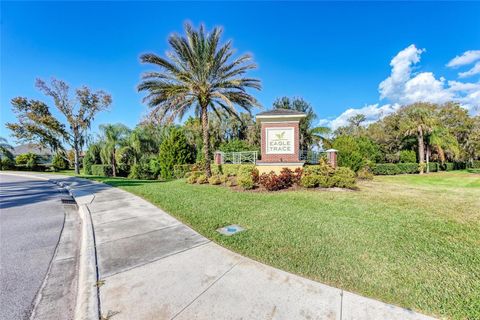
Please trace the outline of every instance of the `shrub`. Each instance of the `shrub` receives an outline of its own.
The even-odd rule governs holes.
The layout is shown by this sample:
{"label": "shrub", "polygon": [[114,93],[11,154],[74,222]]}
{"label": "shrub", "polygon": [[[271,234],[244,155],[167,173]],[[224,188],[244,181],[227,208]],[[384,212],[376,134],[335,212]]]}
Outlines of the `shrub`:
{"label": "shrub", "polygon": [[128,175],[128,178],[132,179],[136,179],[147,180],[155,179],[155,176],[151,173],[150,169],[149,160],[148,158],[143,158],[145,159],[142,159],[138,162],[130,167],[130,171]]}
{"label": "shrub", "polygon": [[295,184],[299,184],[303,174],[303,169],[301,168],[296,168],[294,172],[294,177],[293,175],[294,182]]}
{"label": "shrub", "polygon": [[194,164],[182,164],[180,165],[174,165],[174,177],[178,179],[185,178],[187,174],[193,170],[195,166]]}
{"label": "shrub", "polygon": [[229,181],[229,177],[226,175],[220,175],[220,179],[222,184],[226,184],[227,181]]}
{"label": "shrub", "polygon": [[31,169],[34,168],[38,161],[38,156],[35,154],[30,152],[28,153],[18,155],[15,159],[15,163],[18,165],[23,165],[27,168]]}
{"label": "shrub", "polygon": [[283,189],[291,187],[294,183],[295,179],[294,174],[292,170],[288,168],[283,168],[280,173],[278,177],[279,182],[280,186],[279,185],[280,189]]}
{"label": "shrub", "polygon": [[229,178],[228,181],[226,181],[225,185],[228,187],[233,187],[237,185],[237,182],[235,178]]}
{"label": "shrub", "polygon": [[300,180],[300,185],[307,188],[311,188],[320,186],[323,187],[332,187],[332,182],[330,178],[334,173],[335,169],[333,168],[322,159],[321,159],[318,165],[306,166],[303,170]]}
{"label": "shrub", "polygon": [[111,165],[101,164],[95,164],[91,166],[92,174],[92,175],[99,176],[111,176],[113,172],[112,170],[112,166]]}
{"label": "shrub", "polygon": [[258,182],[259,178],[259,173],[257,168],[253,165],[242,165],[238,168],[237,175],[237,181],[240,186],[245,190],[249,190],[254,188],[256,182]]}
{"label": "shrub", "polygon": [[420,169],[419,163],[400,163],[396,164],[390,163],[386,163],[384,164],[376,164],[372,166],[372,173],[376,175],[386,175],[407,174],[411,174],[418,173]]}
{"label": "shrub", "polygon": [[190,175],[186,180],[187,183],[191,184],[195,184],[197,179],[198,178],[194,175]]}
{"label": "shrub", "polygon": [[239,175],[237,181],[240,187],[241,186],[243,189],[248,190],[253,189],[255,185],[255,183],[252,174],[244,173]]}
{"label": "shrub", "polygon": [[374,176],[369,167],[365,167],[361,169],[357,172],[357,178],[363,180],[372,180]]}
{"label": "shrub", "polygon": [[300,180],[300,185],[306,188],[313,188],[318,186],[319,184],[319,183],[318,179],[319,175],[303,175]]}
{"label": "shrub", "polygon": [[148,170],[154,179],[157,179],[161,174],[162,166],[160,161],[158,157],[153,157],[155,158],[150,158],[148,162]]}
{"label": "shrub", "polygon": [[206,175],[204,174],[202,174],[197,177],[196,182],[199,184],[204,184],[208,183],[208,179]]}
{"label": "shrub", "polygon": [[377,164],[373,166],[372,167],[372,173],[375,175],[394,175],[399,174],[401,173],[400,169],[397,164],[390,163],[387,163],[383,164]]}
{"label": "shrub", "polygon": [[480,168],[480,160],[474,160],[470,163],[469,167],[470,165],[470,168],[474,168],[475,169]]}
{"label": "shrub", "polygon": [[160,171],[159,172],[162,178],[167,179],[174,177],[174,165],[192,163],[194,160],[194,151],[191,145],[189,145],[188,141],[182,129],[176,128],[172,128],[160,146],[160,149],[158,159]]}
{"label": "shrub", "polygon": [[125,146],[116,151],[116,159],[117,167],[116,167],[119,176],[128,176],[132,166],[135,164],[135,152],[133,148],[129,146]]}
{"label": "shrub", "polygon": [[448,171],[453,171],[455,168],[455,164],[453,163],[445,163],[444,166],[445,169],[443,170]]}
{"label": "shrub", "polygon": [[84,157],[82,161],[83,163],[83,173],[86,175],[92,175],[92,170],[91,166],[95,164],[93,156],[88,152],[87,152]]}
{"label": "shrub", "polygon": [[334,181],[333,176],[327,175],[318,175],[316,176],[317,182],[319,187],[326,188],[330,188],[336,186],[335,183],[335,179]]}
{"label": "shrub", "polygon": [[221,180],[221,179],[220,175],[213,175],[208,179],[208,183],[212,185],[218,185],[222,183]]}
{"label": "shrub", "polygon": [[0,161],[0,169],[2,170],[6,170],[14,168],[15,165],[13,160],[8,157],[3,157]]}
{"label": "shrub", "polygon": [[[418,173],[420,170],[420,164],[414,163],[398,163],[397,165],[400,171],[400,173],[405,174],[411,174]],[[425,166],[425,164],[423,165]],[[425,167],[423,168],[425,169]]]}
{"label": "shrub", "polygon": [[219,150],[223,152],[232,152],[249,151],[254,150],[245,140],[241,140],[236,138],[226,142],[225,142],[220,145]]}
{"label": "shrub", "polygon": [[54,171],[63,170],[68,168],[68,164],[64,157],[59,154],[55,154],[52,160],[52,167]]}
{"label": "shrub", "polygon": [[329,185],[341,188],[347,188],[351,189],[355,188],[356,184],[355,176],[355,172],[350,169],[351,168],[342,167],[338,167],[335,172],[333,176],[330,179],[331,181]]}
{"label": "shrub", "polygon": [[439,171],[439,164],[435,162],[429,162],[428,165],[429,172],[435,172]]}
{"label": "shrub", "polygon": [[224,174],[230,176],[236,176],[242,171],[248,171],[252,172],[256,167],[255,165],[245,164],[223,164],[221,165],[213,165],[211,166],[212,174]]}
{"label": "shrub", "polygon": [[275,191],[280,189],[281,187],[280,180],[279,182],[279,177],[272,171],[269,173],[263,173],[259,178],[259,182],[266,190],[271,191]]}
{"label": "shrub", "polygon": [[193,172],[189,172],[187,177],[186,182],[190,184],[195,184],[197,182],[197,178],[204,173],[200,171],[191,171]]}
{"label": "shrub", "polygon": [[416,163],[417,159],[416,158],[416,152],[412,150],[401,150],[400,152],[399,159],[400,163]]}
{"label": "shrub", "polygon": [[102,147],[101,147],[100,143],[93,143],[89,145],[84,157],[82,161],[83,165],[83,173],[87,175],[92,175],[91,166],[95,164],[101,164],[101,151]]}
{"label": "shrub", "polygon": [[333,148],[338,150],[338,165],[350,168],[356,172],[369,162],[376,162],[382,157],[378,145],[376,144],[370,139],[366,137],[358,137],[346,135],[341,135],[336,137],[332,144]]}

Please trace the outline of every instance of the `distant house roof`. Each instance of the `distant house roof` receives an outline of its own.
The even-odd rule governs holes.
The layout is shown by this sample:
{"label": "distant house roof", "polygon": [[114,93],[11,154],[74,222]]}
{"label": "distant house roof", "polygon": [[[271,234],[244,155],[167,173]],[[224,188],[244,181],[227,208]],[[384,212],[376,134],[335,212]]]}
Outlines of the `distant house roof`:
{"label": "distant house roof", "polygon": [[265,111],[257,114],[257,118],[259,116],[306,116],[306,113],[294,110],[286,109],[273,109],[271,110]]}
{"label": "distant house roof", "polygon": [[20,154],[28,153],[29,152],[42,156],[49,156],[53,155],[53,152],[48,148],[42,147],[41,145],[32,143],[28,143],[26,144],[20,145],[13,148],[13,155],[16,156]]}

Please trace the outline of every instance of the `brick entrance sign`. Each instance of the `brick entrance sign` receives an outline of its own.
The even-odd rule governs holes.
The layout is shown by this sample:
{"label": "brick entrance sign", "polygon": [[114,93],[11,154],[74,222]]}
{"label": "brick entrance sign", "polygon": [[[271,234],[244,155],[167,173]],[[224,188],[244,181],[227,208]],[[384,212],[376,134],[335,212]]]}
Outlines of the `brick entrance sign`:
{"label": "brick entrance sign", "polygon": [[275,110],[264,112],[257,114],[256,119],[261,125],[261,160],[257,162],[257,167],[260,173],[273,171],[278,173],[283,168],[287,167],[293,170],[298,167],[302,167],[304,162],[300,160],[299,139],[299,121],[307,115],[301,112],[284,109],[275,109]]}

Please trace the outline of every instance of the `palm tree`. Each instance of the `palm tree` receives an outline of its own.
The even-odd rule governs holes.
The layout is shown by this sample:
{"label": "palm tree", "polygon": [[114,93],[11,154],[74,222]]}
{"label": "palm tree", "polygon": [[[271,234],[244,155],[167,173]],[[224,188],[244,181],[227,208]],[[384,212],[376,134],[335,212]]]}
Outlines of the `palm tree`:
{"label": "palm tree", "polygon": [[405,136],[414,136],[417,138],[417,142],[420,170],[420,174],[424,174],[425,158],[425,136],[431,133],[432,129],[435,124],[435,116],[434,118],[435,105],[428,103],[419,102],[408,106],[403,109],[403,121],[401,121],[401,130]]}
{"label": "palm tree", "polygon": [[316,145],[318,147],[322,146],[323,147],[330,148],[331,146],[331,141],[329,137],[331,130],[329,127],[320,126],[318,127],[309,128],[307,132],[308,137],[312,144],[312,145]]}
{"label": "palm tree", "polygon": [[432,129],[431,134],[428,135],[427,140],[426,148],[427,170],[427,174],[429,171],[428,165],[432,147],[435,150],[442,165],[445,163],[445,153],[449,153],[456,158],[460,153],[460,149],[459,144],[455,136],[454,136],[444,127],[439,124]]}
{"label": "palm tree", "polygon": [[222,32],[221,28],[215,27],[210,34],[206,32],[202,24],[197,32],[188,22],[185,26],[186,37],[174,33],[169,37],[168,42],[173,50],[167,53],[167,57],[163,58],[153,53],[143,54],[141,58],[142,63],[149,63],[160,67],[160,71],[143,73],[143,80],[138,87],[138,91],[145,91],[149,94],[143,99],[152,109],[151,115],[163,121],[170,122],[177,118],[182,118],[187,112],[193,108],[196,115],[200,116],[202,125],[203,147],[206,163],[205,171],[207,176],[211,176],[210,161],[208,115],[209,108],[216,113],[223,109],[231,115],[238,116],[234,104],[250,112],[253,107],[260,106],[257,100],[246,92],[247,88],[261,89],[260,80],[244,77],[246,71],[257,68],[248,54],[232,59],[234,52],[230,41],[220,45],[220,40]]}
{"label": "palm tree", "polygon": [[122,124],[118,123],[119,124],[112,124],[100,125],[100,128],[103,132],[104,138],[104,142],[102,150],[106,159],[112,166],[112,172],[113,176],[116,176],[116,153],[117,149],[121,147],[124,143],[128,135],[129,131],[128,127]]}
{"label": "palm tree", "polygon": [[10,158],[8,159],[13,159],[13,153],[12,155],[13,148],[7,141],[5,138],[1,137],[0,138],[0,159],[3,157]]}

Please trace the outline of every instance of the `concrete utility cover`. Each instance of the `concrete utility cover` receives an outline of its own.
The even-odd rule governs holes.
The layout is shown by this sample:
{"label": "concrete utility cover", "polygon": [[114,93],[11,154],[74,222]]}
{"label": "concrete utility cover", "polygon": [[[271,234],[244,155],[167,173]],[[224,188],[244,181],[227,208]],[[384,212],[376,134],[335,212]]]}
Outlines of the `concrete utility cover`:
{"label": "concrete utility cover", "polygon": [[225,227],[217,229],[217,233],[218,232],[226,236],[230,236],[234,234],[238,233],[245,230],[244,228],[238,225],[230,225]]}

